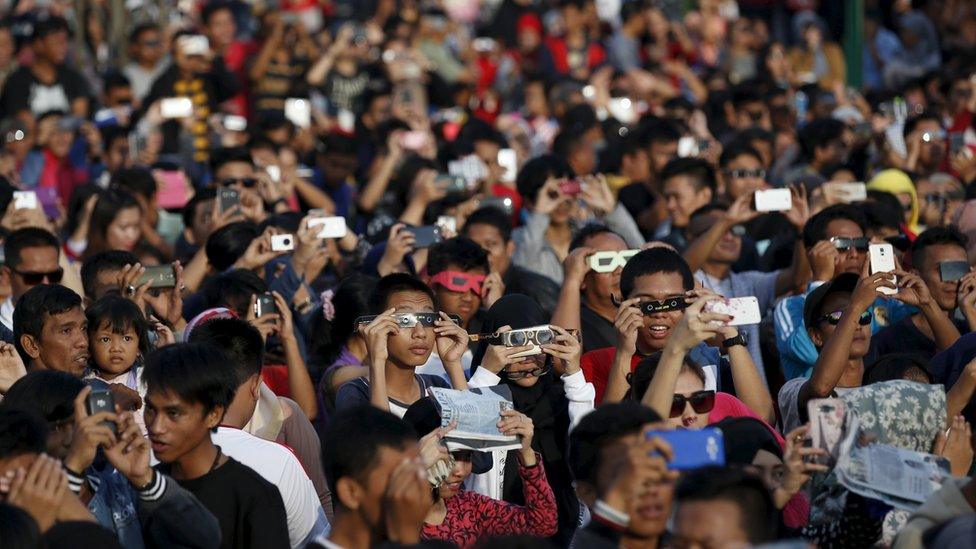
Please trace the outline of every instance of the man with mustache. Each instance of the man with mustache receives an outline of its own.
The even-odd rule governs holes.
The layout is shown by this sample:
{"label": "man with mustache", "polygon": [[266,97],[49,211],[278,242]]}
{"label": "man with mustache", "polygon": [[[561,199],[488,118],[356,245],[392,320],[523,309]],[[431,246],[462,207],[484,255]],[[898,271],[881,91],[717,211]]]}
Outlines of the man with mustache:
{"label": "man with mustache", "polygon": [[80,377],[87,366],[89,357],[89,342],[86,320],[80,296],[66,287],[56,284],[42,284],[29,290],[21,296],[13,315],[13,330],[16,349],[29,370],[55,370],[67,372]]}

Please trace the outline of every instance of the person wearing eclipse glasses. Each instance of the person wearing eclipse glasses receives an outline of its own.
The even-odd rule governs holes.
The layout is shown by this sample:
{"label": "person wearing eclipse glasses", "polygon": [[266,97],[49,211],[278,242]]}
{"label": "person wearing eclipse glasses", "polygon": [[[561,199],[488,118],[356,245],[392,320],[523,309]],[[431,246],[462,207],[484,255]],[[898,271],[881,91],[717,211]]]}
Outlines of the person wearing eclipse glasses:
{"label": "person wearing eclipse glasses", "polygon": [[[409,406],[427,394],[427,390],[430,386],[467,390],[467,385],[461,366],[461,356],[467,349],[469,338],[457,319],[435,309],[435,293],[420,280],[404,273],[394,273],[382,278],[378,283],[370,300],[370,309],[375,314],[357,319],[358,329],[366,341],[367,355],[364,363],[369,369],[369,376],[357,378],[342,385],[336,394],[336,410],[343,410],[367,403],[402,418]],[[450,384],[439,376],[416,373],[416,369],[426,363],[435,348],[451,381]]]}

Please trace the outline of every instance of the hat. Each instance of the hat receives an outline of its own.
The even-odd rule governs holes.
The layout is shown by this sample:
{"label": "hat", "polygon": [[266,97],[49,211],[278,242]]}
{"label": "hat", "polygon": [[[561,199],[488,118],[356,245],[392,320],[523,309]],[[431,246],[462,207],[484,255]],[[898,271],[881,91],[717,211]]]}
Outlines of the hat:
{"label": "hat", "polygon": [[516,26],[517,33],[522,33],[528,31],[533,31],[540,35],[543,35],[543,25],[537,14],[531,13],[524,13],[518,18]]}
{"label": "hat", "polygon": [[820,286],[808,294],[805,300],[803,312],[804,323],[808,328],[814,326],[819,315],[822,304],[828,295],[835,293],[852,293],[858,282],[859,276],[853,273],[842,273],[830,281]]}
{"label": "hat", "polygon": [[[431,397],[425,397],[417,401],[408,408],[403,417],[404,421],[413,427],[419,436],[423,437],[441,426],[442,422],[440,415]],[[489,452],[471,451],[472,474],[482,474],[490,470],[493,465],[493,457]]]}

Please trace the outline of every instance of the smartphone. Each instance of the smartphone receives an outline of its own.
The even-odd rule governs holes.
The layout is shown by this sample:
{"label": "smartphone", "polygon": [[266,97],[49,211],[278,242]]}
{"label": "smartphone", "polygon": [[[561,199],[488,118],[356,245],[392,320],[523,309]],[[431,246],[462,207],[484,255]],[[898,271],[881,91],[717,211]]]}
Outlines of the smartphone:
{"label": "smartphone", "polygon": [[286,118],[293,123],[296,127],[304,129],[309,128],[311,124],[311,106],[309,100],[302,98],[287,98],[285,101],[284,113]]}
{"label": "smartphone", "polygon": [[[90,416],[100,412],[109,412],[116,413],[114,398],[110,391],[93,391],[87,396],[86,403],[87,412]],[[117,427],[115,423],[111,421],[105,421],[101,423],[113,431],[113,433],[117,433]]]}
{"label": "smartphone", "polygon": [[959,280],[970,271],[970,264],[966,261],[943,261],[938,263],[940,270],[940,277],[942,282],[954,282]]}
{"label": "smartphone", "polygon": [[426,133],[421,131],[408,131],[401,134],[399,138],[400,145],[405,149],[413,151],[418,150],[426,146],[428,137]]}
{"label": "smartphone", "polygon": [[818,457],[813,461],[824,465],[835,463],[839,454],[840,444],[844,437],[846,407],[844,401],[838,398],[827,398],[825,399],[811,399],[807,404],[807,412],[810,427],[808,433],[811,447],[824,449],[828,455]]}
{"label": "smartphone", "polygon": [[239,132],[246,131],[247,127],[247,121],[245,117],[236,115],[225,115],[222,119],[222,124],[225,130]]}
{"label": "smartphone", "polygon": [[867,198],[867,193],[866,184],[862,182],[834,182],[830,183],[824,183],[825,191],[829,191],[836,196],[841,202],[850,203],[865,201]]}
{"label": "smartphone", "polygon": [[699,153],[699,145],[697,139],[693,137],[683,137],[679,139],[678,146],[678,156],[683,158],[688,157],[696,157]]}
{"label": "smartphone", "polygon": [[572,196],[580,194],[584,187],[585,183],[578,178],[567,180],[562,181],[559,185],[560,192]]}
{"label": "smartphone", "polygon": [[461,194],[468,191],[468,187],[467,180],[462,176],[446,174],[438,174],[435,179],[435,185],[444,190],[449,194]]}
{"label": "smartphone", "polygon": [[453,216],[443,216],[438,216],[436,224],[439,228],[440,226],[442,232],[449,232],[457,235],[457,218]]}
{"label": "smartphone", "polygon": [[38,201],[37,194],[33,191],[14,191],[13,194],[14,209],[36,209],[38,206]]}
{"label": "smartphone", "polygon": [[265,170],[272,182],[276,183],[280,182],[281,178],[281,170],[279,166],[275,165],[270,165],[265,168]]}
{"label": "smartphone", "polygon": [[189,97],[169,97],[161,99],[160,105],[160,112],[163,119],[180,119],[192,116],[193,110],[193,103]]}
{"label": "smartphone", "polygon": [[413,233],[415,237],[414,249],[418,249],[428,247],[443,240],[440,228],[436,225],[428,225],[430,226],[412,227],[407,227],[402,230]]}
{"label": "smartphone", "polygon": [[479,208],[492,207],[499,209],[509,215],[514,214],[514,205],[512,199],[508,197],[489,197],[482,199],[479,203]]}
{"label": "smartphone", "polygon": [[273,294],[269,293],[264,293],[257,296],[254,305],[254,315],[259,318],[268,314],[278,313],[278,311]]}
{"label": "smartphone", "polygon": [[271,240],[271,247],[272,251],[291,251],[295,249],[295,242],[294,235],[290,234],[281,234],[277,235],[272,235]]}
{"label": "smartphone", "polygon": [[343,132],[350,134],[355,133],[355,115],[351,110],[339,108],[337,115],[337,122],[339,129]]}
{"label": "smartphone", "polygon": [[726,314],[734,318],[725,325],[730,326],[737,326],[755,324],[759,324],[762,319],[757,297],[747,297],[732,298],[722,301],[713,301],[706,304],[705,311],[722,314]]}
{"label": "smartphone", "polygon": [[497,162],[505,171],[500,179],[505,182],[514,182],[517,177],[517,155],[514,149],[507,148],[505,149],[500,149],[497,155]]}
{"label": "smartphone", "polygon": [[308,227],[321,227],[316,236],[319,238],[340,238],[345,236],[348,230],[345,218],[340,216],[326,216],[322,217],[310,217],[308,223]]}
{"label": "smartphone", "polygon": [[136,284],[136,287],[142,287],[146,282],[150,282],[149,288],[171,288],[175,287],[175,271],[172,265],[161,265],[159,266],[149,266],[145,267],[145,272],[141,275]]}
{"label": "smartphone", "polygon": [[485,53],[493,51],[495,47],[495,41],[491,38],[484,37],[475,38],[472,42],[472,46],[474,50],[480,53]]}
{"label": "smartphone", "polygon": [[240,193],[237,189],[227,188],[220,188],[218,191],[218,206],[221,212],[227,212],[236,208],[240,210]]}
{"label": "smartphone", "polygon": [[610,99],[607,104],[607,110],[612,117],[622,124],[631,124],[637,121],[638,117],[634,102],[629,97],[616,97]]}
{"label": "smartphone", "polygon": [[777,189],[759,190],[755,192],[755,210],[758,212],[777,212],[788,211],[792,209],[792,197],[790,189],[778,188]]}
{"label": "smartphone", "polygon": [[668,464],[668,469],[681,471],[694,469],[707,466],[721,466],[725,464],[724,440],[722,430],[712,427],[698,430],[684,430],[648,431],[647,438],[658,437],[669,443],[673,453],[673,458]]}
{"label": "smartphone", "polygon": [[[886,243],[884,244],[870,244],[869,249],[870,267],[872,273],[889,272],[895,270],[895,259],[893,245]],[[881,287],[877,289],[882,293],[888,295],[893,295],[897,293],[897,289]],[[897,278],[892,275],[892,282],[897,284]]]}
{"label": "smartphone", "polygon": [[949,134],[949,138],[950,154],[955,155],[965,147],[964,138],[964,133],[956,132]]}
{"label": "smartphone", "polygon": [[178,41],[181,49],[184,54],[188,56],[204,56],[210,51],[209,42],[206,36],[200,35],[183,35]]}

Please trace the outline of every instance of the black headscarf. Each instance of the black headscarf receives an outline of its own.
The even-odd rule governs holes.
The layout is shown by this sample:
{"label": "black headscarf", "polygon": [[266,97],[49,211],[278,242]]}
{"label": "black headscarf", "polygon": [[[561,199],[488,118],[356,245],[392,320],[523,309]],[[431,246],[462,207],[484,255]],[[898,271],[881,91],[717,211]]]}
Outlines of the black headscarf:
{"label": "black headscarf", "polygon": [[[531,387],[522,387],[502,376],[502,382],[512,390],[514,409],[532,418],[534,427],[533,448],[541,454],[548,481],[555,495],[559,514],[559,531],[553,539],[569,543],[578,520],[579,506],[566,459],[566,450],[570,421],[567,401],[562,383],[555,372],[551,371],[539,378],[538,382]],[[521,294],[510,294],[502,297],[487,312],[482,329],[483,333],[491,333],[506,325],[514,329],[519,329],[548,324],[549,319],[539,305],[533,299]],[[515,452],[510,452],[506,459],[503,492],[503,500],[518,504],[525,504],[518,468],[518,460]],[[489,345],[483,340],[474,353],[472,371],[480,364]]]}
{"label": "black headscarf", "polygon": [[768,426],[758,419],[747,417],[729,417],[710,425],[720,429],[723,434],[725,449],[726,464],[743,465],[751,465],[760,450],[765,450],[782,459],[783,455],[782,448]]}

